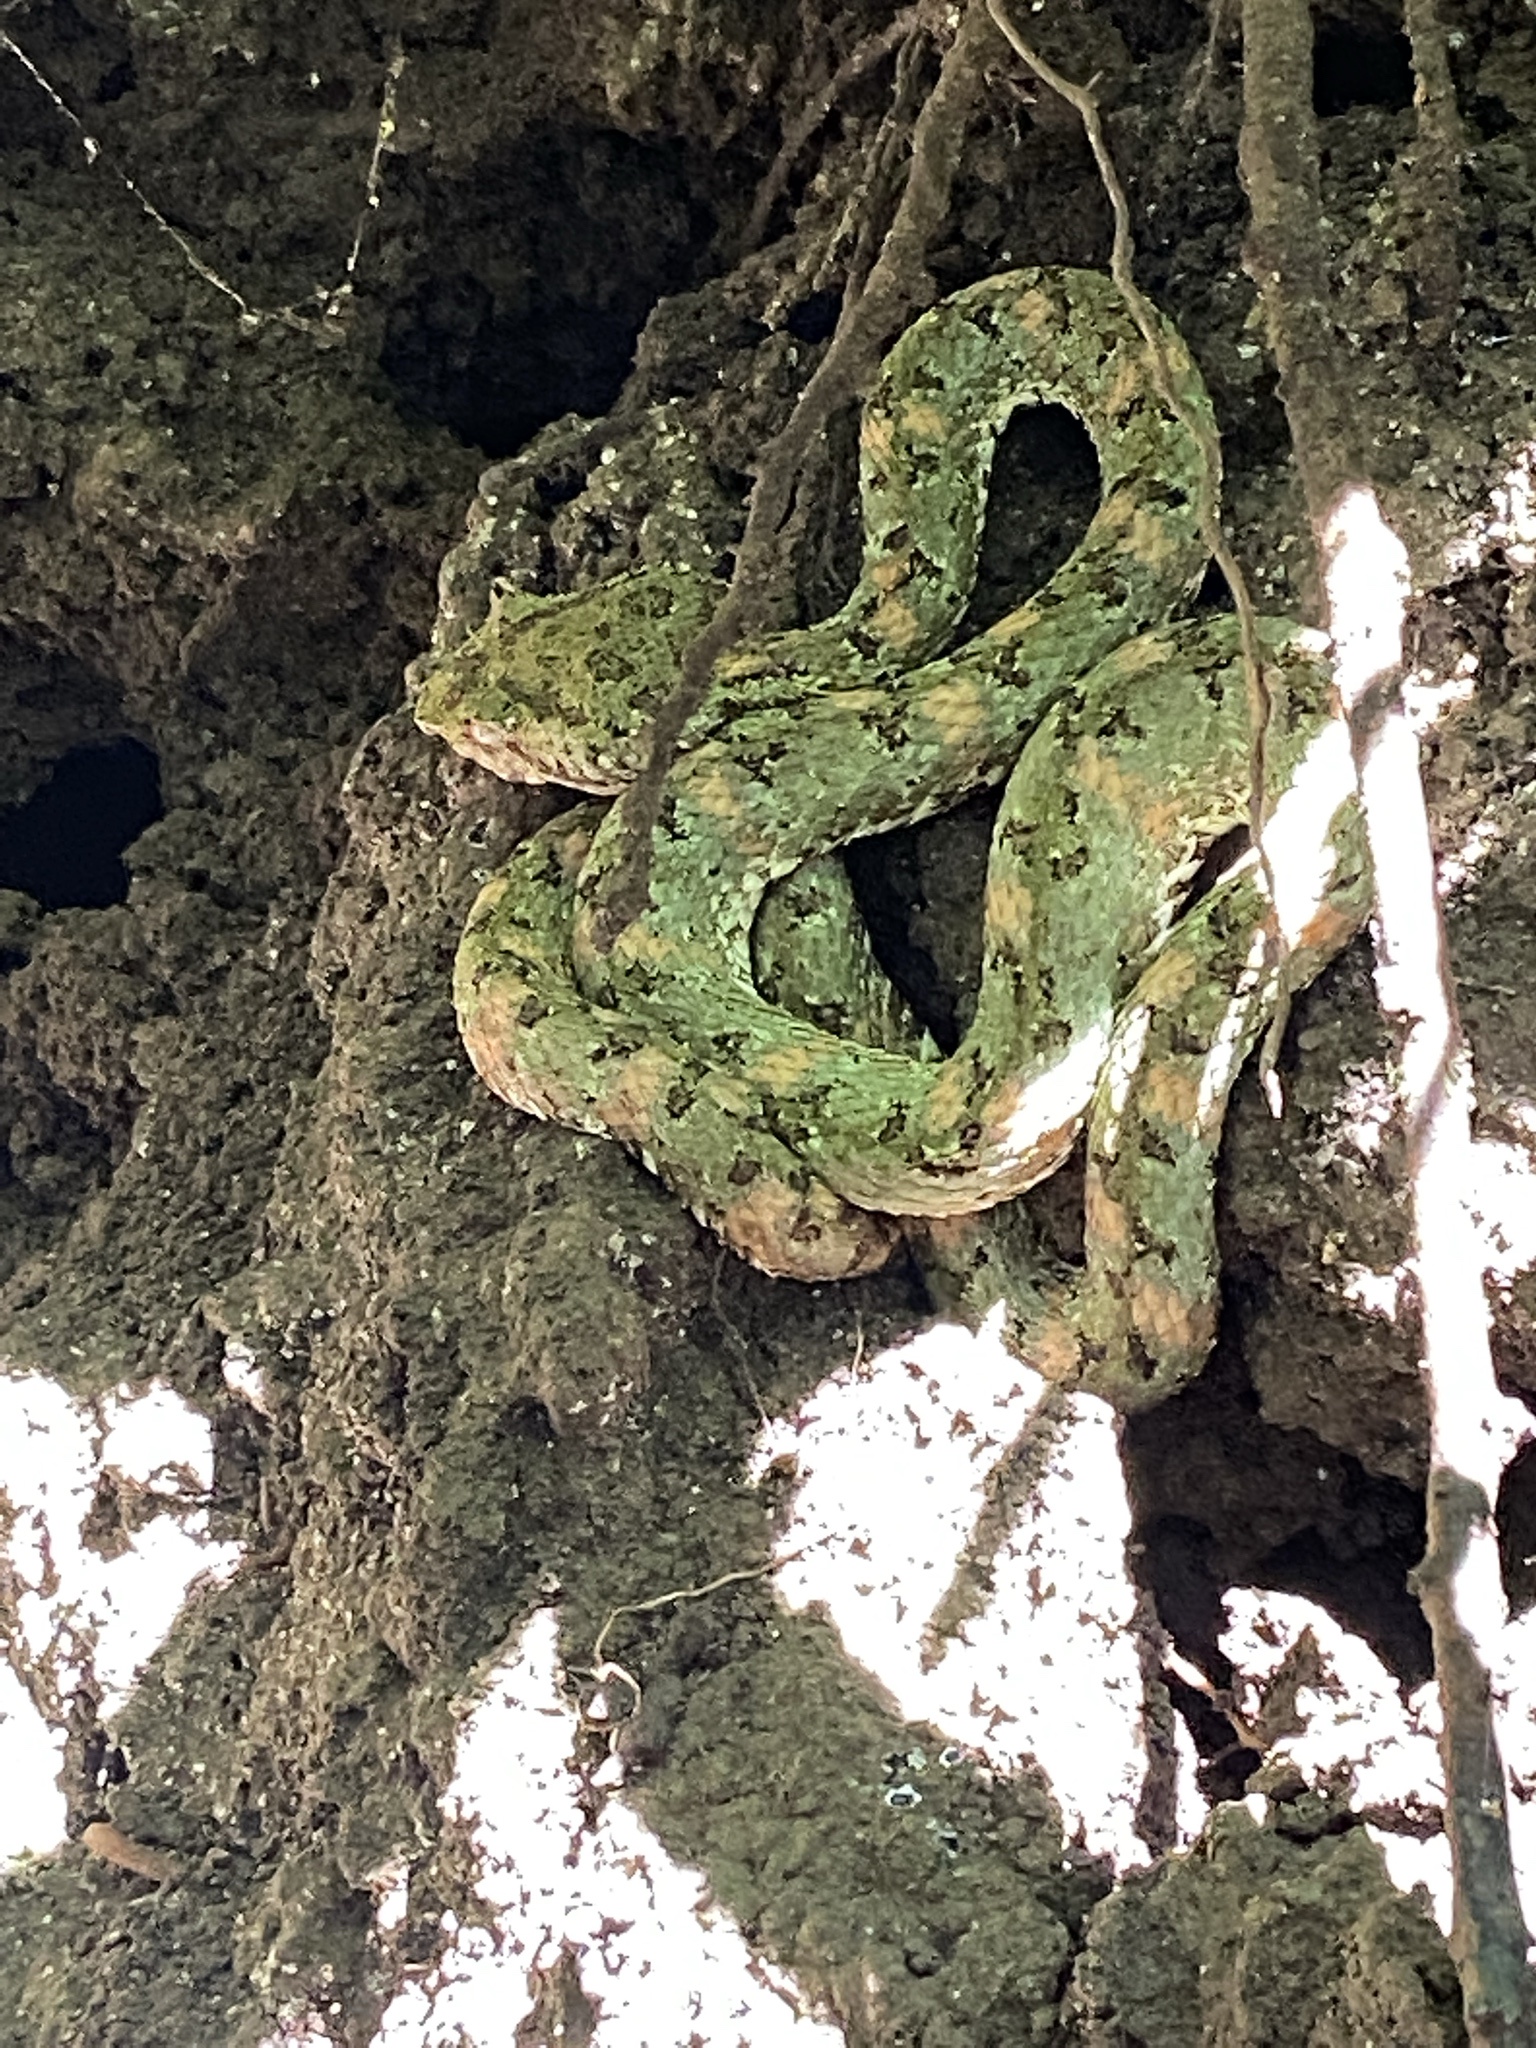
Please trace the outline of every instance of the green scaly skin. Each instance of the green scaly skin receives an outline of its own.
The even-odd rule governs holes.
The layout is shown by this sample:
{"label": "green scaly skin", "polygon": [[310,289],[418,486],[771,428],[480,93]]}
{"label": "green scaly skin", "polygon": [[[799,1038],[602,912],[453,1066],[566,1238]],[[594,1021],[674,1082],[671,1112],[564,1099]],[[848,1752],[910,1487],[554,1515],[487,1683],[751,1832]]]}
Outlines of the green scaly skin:
{"label": "green scaly skin", "polygon": [[[1199,533],[1200,447],[1165,398],[1117,289],[1094,272],[1025,270],[985,281],[932,308],[892,349],[865,409],[860,449],[866,547],[858,588],[833,618],[736,647],[721,660],[669,773],[651,846],[648,907],[605,952],[594,943],[617,868],[647,723],[719,592],[700,576],[648,571],[561,599],[512,601],[428,673],[417,719],[500,774],[619,795],[608,812],[586,805],[537,832],[479,896],[461,946],[454,985],[464,1042],[487,1084],[527,1112],[622,1139],[726,1242],[769,1272],[805,1279],[844,1278],[882,1263],[906,1218],[926,1218],[935,1241],[1052,1172],[1090,1119],[1087,1273],[1069,1294],[1048,1290],[1029,1317],[1048,1367],[1132,1403],[1165,1392],[1204,1362],[1214,1323],[1213,1165],[1228,1089],[1273,1005],[1275,974],[1256,945],[1266,908],[1253,872],[1234,873],[1177,923],[1180,894],[1211,839],[1246,819],[1251,716],[1234,622],[1169,626],[1207,564]],[[920,1046],[875,977],[850,895],[826,857],[850,839],[935,814],[979,787],[1007,781],[989,862],[981,993],[973,1026],[947,1060]],[[1088,426],[1101,462],[1101,505],[1079,548],[1039,593],[979,637],[950,650],[974,580],[995,438],[1019,404],[1063,402]],[[1277,792],[1299,778],[1330,728],[1330,678],[1287,621],[1263,628],[1274,714],[1268,773]],[[1316,974],[1364,915],[1364,865],[1351,829],[1330,840],[1348,791],[1335,772],[1311,839],[1332,875],[1292,934],[1291,986]],[[822,987],[785,960],[783,888],[794,875]],[[1177,333],[1164,327],[1165,355],[1183,412],[1210,419],[1205,387]]]}

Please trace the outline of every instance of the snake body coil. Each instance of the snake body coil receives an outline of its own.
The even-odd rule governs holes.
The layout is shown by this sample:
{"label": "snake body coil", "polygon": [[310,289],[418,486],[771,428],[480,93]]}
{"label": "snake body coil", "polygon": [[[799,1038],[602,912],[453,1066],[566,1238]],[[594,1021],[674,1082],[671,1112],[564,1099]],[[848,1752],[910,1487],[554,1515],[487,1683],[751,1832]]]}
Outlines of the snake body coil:
{"label": "snake body coil", "polygon": [[[923,315],[891,350],[863,414],[860,479],[866,545],[857,589],[832,618],[738,646],[721,660],[667,777],[649,859],[649,904],[606,951],[593,942],[616,870],[647,720],[719,593],[703,579],[652,570],[553,600],[514,600],[428,671],[418,721],[501,774],[618,795],[609,812],[583,806],[536,832],[479,896],[461,946],[455,985],[461,1028],[477,1070],[500,1095],[529,1112],[621,1138],[725,1241],[771,1273],[839,1278],[881,1263],[903,1217],[961,1218],[1008,1199],[1056,1168],[1090,1119],[1088,1271],[1064,1318],[1078,1369],[1157,1384],[1199,1368],[1212,1333],[1211,1175],[1227,1093],[1274,1000],[1264,900],[1252,865],[1231,872],[1184,918],[1180,901],[1205,847],[1247,815],[1251,714],[1234,621],[1169,626],[1207,565],[1196,508],[1203,462],[1113,284],[1085,271],[1019,271],[969,287]],[[947,1060],[907,1047],[884,1015],[851,899],[828,855],[853,838],[927,817],[996,782],[1006,783],[988,865],[981,988],[974,1023]],[[1041,590],[983,634],[952,647],[975,577],[995,437],[1020,404],[1063,403],[1085,422],[1100,458],[1101,504],[1078,549]],[[1334,833],[1348,785],[1326,670],[1281,620],[1264,625],[1272,789],[1313,792],[1312,897],[1289,923],[1291,985],[1315,975],[1363,914],[1363,864],[1349,832]],[[768,1000],[761,950],[777,887],[797,873],[824,907],[815,934],[859,994],[826,1010],[802,992]],[[1163,349],[1182,412],[1210,418],[1205,388],[1179,336],[1165,325]]]}

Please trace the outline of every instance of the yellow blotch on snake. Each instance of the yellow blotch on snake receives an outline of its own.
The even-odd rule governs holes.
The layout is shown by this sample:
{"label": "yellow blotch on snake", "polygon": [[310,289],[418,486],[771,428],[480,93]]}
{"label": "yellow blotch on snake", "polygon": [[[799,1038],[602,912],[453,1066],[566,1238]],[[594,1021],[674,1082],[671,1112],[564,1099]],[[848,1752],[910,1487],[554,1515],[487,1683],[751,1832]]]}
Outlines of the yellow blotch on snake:
{"label": "yellow blotch on snake", "polygon": [[1202,1357],[1214,1337],[1214,1309],[1208,1301],[1192,1301],[1169,1283],[1142,1271],[1135,1277],[1128,1292],[1132,1325],[1141,1338],[1162,1353],[1188,1353],[1197,1350]]}
{"label": "yellow blotch on snake", "polygon": [[1144,1069],[1140,1080],[1140,1091],[1145,1109],[1169,1125],[1199,1135],[1199,1076],[1169,1062],[1159,1062]]}
{"label": "yellow blotch on snake", "polygon": [[1034,902],[1032,891],[1016,876],[990,872],[986,882],[985,915],[987,924],[999,934],[1007,934],[1012,943],[1010,952],[1015,953],[1028,935],[1033,918]]}
{"label": "yellow blotch on snake", "polygon": [[814,1073],[822,1055],[814,1045],[791,1041],[774,1048],[754,1060],[746,1071],[748,1080],[772,1088],[786,1088]]}
{"label": "yellow blotch on snake", "polygon": [[986,718],[986,703],[979,685],[973,678],[958,677],[934,685],[925,692],[920,700],[921,708],[936,728],[942,745],[953,746],[963,743]]}
{"label": "yellow blotch on snake", "polygon": [[659,1045],[645,1046],[617,1064],[613,1076],[593,1106],[604,1124],[632,1142],[645,1143],[652,1134],[655,1106],[662,1093],[677,1077],[677,1061]]}
{"label": "yellow blotch on snake", "polygon": [[945,412],[931,402],[915,401],[907,402],[902,413],[903,422],[911,434],[942,442],[952,431],[951,420]]}

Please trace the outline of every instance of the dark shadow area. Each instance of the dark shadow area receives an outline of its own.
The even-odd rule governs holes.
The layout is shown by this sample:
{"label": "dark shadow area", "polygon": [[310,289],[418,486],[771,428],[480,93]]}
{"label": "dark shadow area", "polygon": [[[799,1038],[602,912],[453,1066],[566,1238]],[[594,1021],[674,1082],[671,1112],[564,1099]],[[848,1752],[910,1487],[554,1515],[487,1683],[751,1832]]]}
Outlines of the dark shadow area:
{"label": "dark shadow area", "polygon": [[157,756],[139,741],[125,737],[103,744],[75,748],[62,757],[44,783],[24,802],[0,813],[0,887],[23,891],[49,911],[72,907],[103,907],[126,899],[129,876],[121,854],[148,826],[163,815]]}
{"label": "dark shadow area", "polygon": [[1238,1359],[1219,1350],[1206,1373],[1181,1395],[1126,1423],[1124,1444],[1141,1581],[1155,1597],[1160,1617],[1180,1651],[1222,1685],[1232,1674],[1217,1645],[1227,1589],[1247,1586],[1309,1598],[1367,1643],[1398,1680],[1415,1687],[1432,1673],[1428,1629],[1407,1577],[1424,1553],[1423,1496],[1398,1480],[1367,1471],[1358,1460],[1303,1430],[1278,1428],[1264,1421]]}
{"label": "dark shadow area", "polygon": [[[126,25],[105,8],[99,12],[70,0],[49,0],[49,4],[9,10],[8,29],[26,55],[72,104],[107,105],[131,92],[137,83]],[[38,149],[53,161],[66,162],[72,147],[77,155],[80,144],[42,86],[10,51],[0,51],[0,154]]]}
{"label": "dark shadow area", "polygon": [[386,333],[381,364],[409,412],[440,424],[493,458],[511,454],[542,426],[568,412],[597,417],[611,409],[629,372],[639,332],[658,298],[691,287],[708,271],[717,218],[712,199],[723,178],[719,163],[679,140],[641,140],[606,130],[531,130],[497,169],[482,165],[472,184],[426,185],[416,195],[434,265],[398,296]]}
{"label": "dark shadow area", "polygon": [[812,345],[829,340],[836,329],[843,305],[843,294],[839,291],[824,289],[812,293],[789,309],[784,320],[784,327],[795,339]]}
{"label": "dark shadow area", "polygon": [[[952,1052],[973,1016],[980,971],[983,896],[991,833],[1002,793],[1000,786],[980,791],[940,817],[854,842],[844,857],[877,959],[944,1052]],[[997,440],[974,590],[952,644],[961,647],[1031,597],[1074,552],[1098,507],[1100,471],[1090,435],[1071,412],[1055,405],[1018,410]]]}
{"label": "dark shadow area", "polygon": [[1112,0],[1106,11],[1125,41],[1133,57],[1140,61],[1193,46],[1205,32],[1204,12],[1188,0]]}
{"label": "dark shadow area", "polygon": [[991,836],[1001,798],[1000,787],[976,794],[937,819],[857,840],[844,849],[843,857],[876,959],[945,1055],[954,1052],[974,1011],[980,975],[983,897]]}
{"label": "dark shadow area", "polygon": [[1502,1578],[1512,1617],[1518,1618],[1536,1605],[1536,1443],[1526,1444],[1507,1467],[1501,1479],[1496,1518],[1500,1547]]}
{"label": "dark shadow area", "polygon": [[[1291,1593],[1314,1601],[1347,1628],[1363,1637],[1396,1677],[1415,1689],[1434,1672],[1429,1635],[1420,1605],[1408,1588],[1407,1576],[1422,1554],[1421,1538],[1399,1548],[1387,1542],[1351,1550],[1314,1528],[1299,1533],[1259,1561],[1255,1581],[1268,1590]],[[1371,1478],[1350,1460],[1363,1497],[1397,1482]],[[1369,1519],[1372,1502],[1362,1499],[1364,1518]]]}
{"label": "dark shadow area", "polygon": [[[1219,1692],[1232,1686],[1238,1674],[1219,1646],[1229,1591],[1239,1586],[1299,1595],[1316,1603],[1351,1633],[1363,1639],[1400,1683],[1414,1689],[1431,1677],[1432,1661],[1427,1626],[1406,1581],[1422,1542],[1392,1542],[1386,1522],[1412,1520],[1412,1504],[1388,1499],[1393,1482],[1372,1479],[1346,1458],[1357,1493],[1351,1527],[1342,1527],[1336,1515],[1327,1529],[1303,1527],[1264,1555],[1244,1556],[1248,1546],[1229,1529],[1224,1535],[1193,1515],[1167,1512],[1137,1527],[1134,1547],[1140,1556],[1139,1578],[1153,1593],[1158,1615],[1175,1649],[1201,1669]],[[1171,1700],[1201,1759],[1196,1778],[1204,1795],[1212,1801],[1241,1798],[1261,1755],[1241,1740],[1238,1728],[1205,1693],[1169,1667],[1163,1672]],[[1274,1504],[1264,1502],[1256,1487],[1252,1513],[1259,1524],[1273,1519]]]}
{"label": "dark shadow area", "polygon": [[1370,14],[1348,21],[1324,19],[1317,22],[1314,45],[1314,111],[1321,117],[1334,117],[1359,106],[1374,106],[1390,111],[1403,111],[1412,105],[1414,85],[1410,42],[1402,30],[1387,17]]}
{"label": "dark shadow area", "polygon": [[1092,441],[1085,427],[1064,406],[1050,405],[1016,411],[998,440],[988,487],[986,515],[973,595],[956,637],[957,645],[987,629],[1035,593],[1073,553],[1098,508],[1100,472]]}
{"label": "dark shadow area", "polygon": [[94,1124],[87,1110],[55,1085],[39,1063],[17,1047],[0,1047],[0,1115],[5,1119],[5,1135],[0,1141],[0,1287],[25,1261],[55,1243],[85,1202],[109,1186],[115,1150],[110,1134]]}

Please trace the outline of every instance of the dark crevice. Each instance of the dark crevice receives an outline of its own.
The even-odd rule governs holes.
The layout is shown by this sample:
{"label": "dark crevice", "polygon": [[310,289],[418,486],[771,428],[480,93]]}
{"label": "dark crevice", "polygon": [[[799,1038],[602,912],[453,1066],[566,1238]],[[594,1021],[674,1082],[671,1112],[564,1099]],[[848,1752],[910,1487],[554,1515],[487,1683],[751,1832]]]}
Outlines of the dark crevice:
{"label": "dark crevice", "polygon": [[[973,1015],[980,974],[983,896],[990,838],[1002,792],[996,787],[979,792],[935,819],[858,841],[846,849],[845,862],[877,959],[944,1052],[953,1051]],[[973,595],[953,640],[958,647],[985,630],[1037,591],[1077,548],[1098,504],[1099,469],[1091,438],[1075,417],[1062,406],[1043,406],[1016,411],[998,440],[989,483],[986,514]]]}
{"label": "dark crevice", "polygon": [[100,908],[126,899],[129,879],[122,852],[163,813],[157,756],[139,741],[125,737],[104,744],[76,747],[62,757],[47,778],[27,800],[0,813],[0,887],[22,891],[50,911],[71,907]]}
{"label": "dark crevice", "polygon": [[1412,54],[1408,38],[1390,18],[1361,16],[1349,21],[1322,19],[1316,25],[1313,58],[1313,108],[1320,117],[1336,117],[1356,107],[1372,106],[1395,112],[1410,108],[1413,98]]}
{"label": "dark crevice", "polygon": [[608,131],[530,130],[494,173],[482,165],[473,184],[428,184],[416,195],[431,256],[394,302],[381,362],[408,413],[440,423],[493,458],[511,454],[542,426],[570,411],[595,418],[611,410],[630,371],[639,332],[658,298],[696,285],[709,270],[722,174],[717,162],[706,175],[694,149],[678,140],[643,140]]}
{"label": "dark crevice", "polygon": [[788,310],[784,323],[785,329],[797,340],[810,345],[830,339],[837,326],[843,304],[843,293],[825,289],[814,292]]}
{"label": "dark crevice", "polygon": [[1096,453],[1086,429],[1066,407],[1050,405],[1016,411],[998,440],[988,488],[987,508],[974,592],[957,637],[961,643],[997,622],[1040,588],[1077,548],[1097,508],[1100,482]]}
{"label": "dark crevice", "polygon": [[981,915],[987,857],[1001,791],[995,788],[979,792],[939,818],[859,840],[845,848],[844,860],[875,957],[944,1054],[954,1051],[974,1011],[981,956]]}
{"label": "dark crevice", "polygon": [[1291,1593],[1314,1601],[1369,1645],[1400,1682],[1416,1687],[1432,1670],[1427,1628],[1407,1578],[1424,1551],[1423,1495],[1397,1480],[1368,1472],[1356,1459],[1301,1430],[1280,1428],[1262,1419],[1241,1362],[1219,1349],[1205,1375],[1184,1393],[1126,1424],[1125,1445],[1140,1574],[1176,1647],[1220,1686],[1231,1682],[1231,1669],[1217,1646],[1226,1591],[1237,1586]]}
{"label": "dark crevice", "polygon": [[1139,61],[1197,46],[1205,30],[1204,11],[1189,0],[1112,0],[1106,11],[1123,38],[1132,56]]}
{"label": "dark crevice", "polygon": [[1526,1444],[1506,1469],[1501,1480],[1497,1513],[1503,1581],[1512,1616],[1519,1617],[1536,1605],[1536,1444]]}

